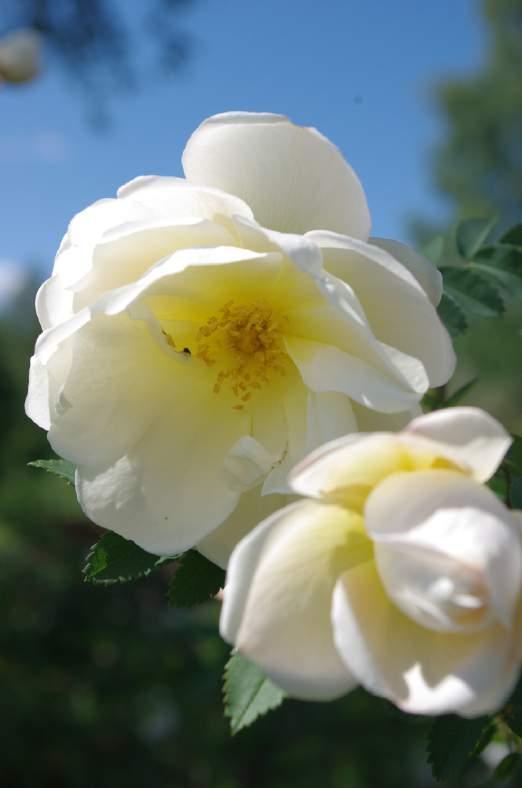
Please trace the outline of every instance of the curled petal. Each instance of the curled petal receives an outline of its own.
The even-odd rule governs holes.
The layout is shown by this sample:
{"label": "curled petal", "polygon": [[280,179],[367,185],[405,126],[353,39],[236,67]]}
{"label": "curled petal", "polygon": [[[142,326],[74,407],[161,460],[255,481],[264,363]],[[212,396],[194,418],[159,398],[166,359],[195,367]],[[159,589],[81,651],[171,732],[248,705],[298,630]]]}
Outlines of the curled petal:
{"label": "curled petal", "polygon": [[365,504],[365,519],[367,530],[376,544],[376,558],[386,590],[400,607],[425,626],[450,630],[483,628],[492,618],[510,628],[521,586],[522,558],[516,525],[510,512],[491,491],[460,473],[443,469],[394,474],[380,483],[370,495]]}
{"label": "curled petal", "polygon": [[405,437],[412,436],[428,439],[438,453],[466,469],[470,470],[476,480],[482,482],[486,481],[494,474],[508,450],[512,439],[501,424],[483,410],[472,407],[454,407],[421,416],[410,423],[403,433]]}
{"label": "curled petal", "polygon": [[482,632],[463,634],[434,632],[420,626],[398,609],[383,588],[375,563],[367,562],[345,572],[336,585],[332,613],[335,642],[348,668],[368,691],[387,698],[405,711],[418,714],[441,714],[454,712],[464,716],[473,716],[496,711],[512,690],[518,676],[519,662],[514,658],[511,632],[500,626],[492,627]]}

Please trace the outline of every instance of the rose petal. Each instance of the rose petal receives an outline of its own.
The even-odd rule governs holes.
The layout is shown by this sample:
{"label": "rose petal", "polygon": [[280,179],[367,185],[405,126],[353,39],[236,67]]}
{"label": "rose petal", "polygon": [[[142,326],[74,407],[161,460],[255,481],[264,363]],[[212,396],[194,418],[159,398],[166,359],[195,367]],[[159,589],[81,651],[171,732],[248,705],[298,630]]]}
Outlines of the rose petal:
{"label": "rose petal", "polygon": [[332,593],[337,577],[342,568],[367,558],[372,549],[362,530],[362,519],[337,506],[322,506],[310,500],[291,505],[269,517],[240,543],[231,556],[228,569],[220,627],[222,636],[255,663],[280,686],[293,696],[305,699],[327,700],[342,695],[354,686],[353,678],[340,659],[333,644],[330,616]]}
{"label": "rose petal", "polygon": [[493,627],[483,632],[471,634],[448,634],[430,631],[418,625],[399,611],[383,589],[374,562],[368,562],[347,570],[335,587],[332,617],[336,645],[348,668],[369,692],[388,698],[405,711],[418,714],[441,714],[453,712],[471,716],[496,711],[511,691],[518,674],[518,665],[512,658],[510,632],[501,627]]}
{"label": "rose petal", "polygon": [[368,321],[376,337],[385,343],[421,361],[426,369],[432,387],[446,383],[453,373],[456,361],[450,337],[439,318],[433,305],[416,279],[406,267],[388,253],[379,247],[332,233],[312,232],[306,236],[320,246],[323,252],[324,264],[327,271],[350,285],[363,307]]}
{"label": "rose petal", "polygon": [[416,419],[403,431],[406,437],[410,435],[425,438],[437,445],[441,455],[472,471],[474,478],[480,481],[486,481],[496,472],[512,441],[510,437],[501,424],[484,411],[473,407],[457,407],[429,413]]}
{"label": "rose petal", "polygon": [[365,196],[358,179],[337,148],[315,129],[294,126],[285,116],[236,112],[213,116],[202,123],[189,139],[183,155],[183,166],[187,179],[193,183],[216,187],[241,198],[251,207],[258,222],[271,229],[287,232],[301,233],[314,229],[329,229],[366,239],[369,233],[370,221]]}

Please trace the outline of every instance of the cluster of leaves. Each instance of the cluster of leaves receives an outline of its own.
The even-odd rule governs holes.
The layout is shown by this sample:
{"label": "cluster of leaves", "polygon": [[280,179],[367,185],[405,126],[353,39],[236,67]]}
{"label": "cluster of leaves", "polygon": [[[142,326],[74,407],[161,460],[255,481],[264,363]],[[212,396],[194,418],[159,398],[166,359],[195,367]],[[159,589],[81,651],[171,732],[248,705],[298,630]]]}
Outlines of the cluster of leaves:
{"label": "cluster of leaves", "polygon": [[508,303],[515,297],[522,294],[522,225],[517,225],[503,234],[496,240],[491,240],[498,220],[494,219],[468,219],[459,224],[455,233],[453,248],[454,254],[447,254],[448,240],[439,235],[426,246],[425,253],[439,268],[443,277],[444,291],[439,307],[439,314],[451,335],[455,337],[465,332],[473,318],[502,316]]}
{"label": "cluster of leaves", "polygon": [[[171,563],[173,571],[168,586],[167,597],[170,605],[181,608],[189,608],[209,601],[224,587],[225,572],[193,549],[181,555],[159,557],[146,552],[134,543],[112,532],[107,532],[89,549],[83,568],[84,580],[95,585],[110,585],[133,581],[146,577],[160,567]],[[225,667],[224,688],[225,714],[230,718],[231,732],[235,733],[251,724],[256,718],[281,704],[285,694],[262,674],[257,667],[238,654],[233,654]],[[42,469],[63,479],[70,484],[74,484],[74,465],[64,460],[36,460],[29,465]]]}

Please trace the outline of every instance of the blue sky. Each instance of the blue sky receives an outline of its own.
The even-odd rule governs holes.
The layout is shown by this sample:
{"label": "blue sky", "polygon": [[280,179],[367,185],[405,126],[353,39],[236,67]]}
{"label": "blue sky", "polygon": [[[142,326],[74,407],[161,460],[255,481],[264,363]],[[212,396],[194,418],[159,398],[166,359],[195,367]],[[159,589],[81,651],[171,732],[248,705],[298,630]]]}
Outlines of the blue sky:
{"label": "blue sky", "polygon": [[[232,109],[283,112],[299,123],[316,126],[339,146],[361,178],[369,200],[375,234],[407,239],[407,218],[416,213],[437,218],[447,207],[432,189],[428,158],[432,146],[444,132],[430,100],[430,89],[439,77],[473,72],[483,60],[484,34],[479,15],[479,0],[295,0],[198,0],[183,16],[183,27],[196,39],[190,62],[177,76],[153,79],[137,96],[115,96],[111,106],[112,124],[104,134],[88,124],[85,98],[52,62],[43,76],[29,87],[0,90],[0,258],[36,264],[43,273],[50,269],[56,248],[72,215],[96,199],[112,195],[120,184],[139,174],[181,174],[180,159],[184,143],[197,124],[207,115]],[[125,13],[134,14],[142,0],[126,0]]]}

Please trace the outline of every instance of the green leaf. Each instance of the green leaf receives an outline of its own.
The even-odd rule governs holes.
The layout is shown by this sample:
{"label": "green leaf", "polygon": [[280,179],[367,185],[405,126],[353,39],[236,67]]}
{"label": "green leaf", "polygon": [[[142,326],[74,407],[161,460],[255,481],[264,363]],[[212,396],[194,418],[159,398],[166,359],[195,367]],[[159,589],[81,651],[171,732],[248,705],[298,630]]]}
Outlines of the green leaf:
{"label": "green leaf", "polygon": [[234,653],[225,666],[224,689],[225,715],[230,718],[231,731],[233,735],[254,722],[256,718],[279,706],[286,694],[261,672],[258,667],[238,653]]}
{"label": "green leaf", "polygon": [[421,252],[425,257],[436,265],[441,261],[444,250],[445,244],[444,236],[437,235],[424,245]]}
{"label": "green leaf", "polygon": [[505,232],[500,238],[500,242],[504,244],[510,244],[516,246],[522,247],[522,224],[517,224]]}
{"label": "green leaf", "polygon": [[92,547],[87,555],[83,569],[84,581],[96,584],[110,585],[116,583],[126,582],[147,576],[154,569],[165,563],[174,559],[176,557],[159,557],[146,552],[132,542],[112,532],[108,532]]}
{"label": "green leaf", "polygon": [[477,383],[477,378],[473,378],[465,384],[458,389],[451,395],[442,403],[442,407],[453,407],[459,403],[463,398],[473,387]]}
{"label": "green leaf", "polygon": [[75,466],[68,461],[61,459],[51,459],[49,460],[36,460],[28,463],[29,466],[40,468],[46,471],[66,480],[69,484],[74,485],[75,477]]}
{"label": "green leaf", "polygon": [[518,684],[501,713],[502,719],[517,736],[522,736],[522,678],[518,683]]}
{"label": "green leaf", "polygon": [[478,252],[474,260],[468,267],[488,277],[501,286],[510,293],[515,295],[522,289],[522,248],[510,245],[497,244],[497,245],[485,247]]}
{"label": "green leaf", "polygon": [[522,757],[520,753],[512,752],[504,757],[497,766],[494,772],[494,779],[504,780],[512,776],[515,771],[520,765],[522,762]]}
{"label": "green leaf", "polygon": [[481,247],[485,244],[497,222],[497,217],[492,217],[487,219],[481,218],[474,218],[462,221],[458,226],[456,230],[456,247],[461,257],[465,260],[471,260]]}
{"label": "green leaf", "polygon": [[468,326],[467,320],[464,312],[461,308],[449,294],[444,293],[438,306],[438,313],[441,320],[452,337],[455,337],[465,332]]}
{"label": "green leaf", "polygon": [[465,312],[487,317],[501,315],[504,310],[504,304],[496,287],[482,275],[468,267],[441,267],[441,272],[443,276],[445,294],[451,297],[461,308]]}
{"label": "green leaf", "polygon": [[169,585],[168,594],[168,600],[171,605],[178,607],[189,607],[206,602],[213,598],[224,585],[225,581],[225,572],[196,551],[192,550],[182,555],[177,569]]}
{"label": "green leaf", "polygon": [[438,780],[444,780],[458,777],[476,754],[478,749],[483,749],[493,736],[495,731],[494,722],[488,717],[481,717],[473,719],[467,719],[452,715],[444,715],[436,719],[431,728],[428,743],[428,760],[431,765],[434,777]]}
{"label": "green leaf", "polygon": [[505,459],[505,462],[511,471],[518,475],[522,476],[522,436],[512,435],[513,442]]}

